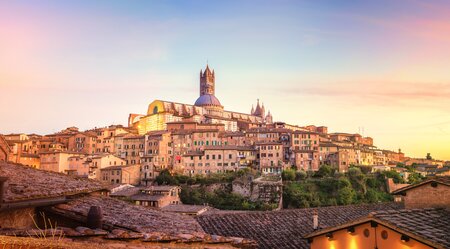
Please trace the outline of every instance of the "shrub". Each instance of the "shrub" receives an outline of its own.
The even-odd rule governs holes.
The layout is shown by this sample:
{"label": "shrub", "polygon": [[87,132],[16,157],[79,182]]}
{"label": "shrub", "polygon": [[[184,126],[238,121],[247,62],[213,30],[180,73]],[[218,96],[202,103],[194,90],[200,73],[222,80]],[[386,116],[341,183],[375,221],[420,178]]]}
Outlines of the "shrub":
{"label": "shrub", "polygon": [[285,181],[294,181],[296,177],[296,172],[292,169],[285,169],[287,170],[283,170],[282,175],[282,179]]}

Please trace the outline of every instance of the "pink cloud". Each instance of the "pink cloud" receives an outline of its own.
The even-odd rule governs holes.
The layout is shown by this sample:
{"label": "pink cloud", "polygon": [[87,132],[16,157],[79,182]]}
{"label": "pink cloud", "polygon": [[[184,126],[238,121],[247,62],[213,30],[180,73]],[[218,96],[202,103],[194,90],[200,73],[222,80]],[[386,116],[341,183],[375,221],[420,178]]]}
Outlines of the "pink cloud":
{"label": "pink cloud", "polygon": [[318,84],[306,86],[297,86],[284,89],[283,92],[292,95],[309,96],[323,98],[333,102],[342,101],[351,105],[357,104],[360,105],[372,105],[389,107],[391,106],[411,108],[413,107],[434,108],[450,110],[450,83],[414,83],[392,82],[381,82],[359,81],[357,82],[336,82],[332,84]]}

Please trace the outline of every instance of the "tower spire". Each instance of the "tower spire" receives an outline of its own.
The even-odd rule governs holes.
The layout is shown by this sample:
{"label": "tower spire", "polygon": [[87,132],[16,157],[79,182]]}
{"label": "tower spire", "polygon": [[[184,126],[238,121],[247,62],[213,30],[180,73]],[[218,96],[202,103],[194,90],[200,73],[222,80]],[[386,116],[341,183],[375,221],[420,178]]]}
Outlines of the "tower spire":
{"label": "tower spire", "polygon": [[200,76],[200,96],[207,94],[214,95],[215,93],[215,77],[213,73],[211,71],[208,64],[207,64],[206,68]]}

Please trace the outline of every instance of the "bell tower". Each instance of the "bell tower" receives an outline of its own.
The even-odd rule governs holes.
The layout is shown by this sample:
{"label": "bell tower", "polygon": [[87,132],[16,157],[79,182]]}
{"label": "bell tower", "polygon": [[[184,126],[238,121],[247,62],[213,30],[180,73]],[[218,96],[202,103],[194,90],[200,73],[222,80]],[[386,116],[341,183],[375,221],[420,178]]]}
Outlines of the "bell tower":
{"label": "bell tower", "polygon": [[205,95],[205,94],[214,95],[215,93],[215,73],[213,69],[212,73],[207,64],[205,71],[204,69],[203,73],[201,69],[200,74],[200,96]]}

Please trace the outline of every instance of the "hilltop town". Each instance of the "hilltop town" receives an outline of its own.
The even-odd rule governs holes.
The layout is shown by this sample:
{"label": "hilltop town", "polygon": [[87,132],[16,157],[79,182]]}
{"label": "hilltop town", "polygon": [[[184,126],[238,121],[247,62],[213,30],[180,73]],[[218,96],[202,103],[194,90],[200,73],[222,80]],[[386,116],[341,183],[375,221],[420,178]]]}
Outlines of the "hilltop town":
{"label": "hilltop town", "polygon": [[[127,248],[130,241],[137,248],[325,248],[334,243],[348,249],[349,243],[365,245],[377,237],[388,249],[404,246],[423,248],[449,248],[450,162],[435,159],[429,154],[422,158],[410,158],[400,150],[394,151],[376,147],[373,138],[351,133],[329,133],[326,126],[300,126],[274,120],[273,114],[258,100],[249,113],[226,111],[215,94],[215,72],[207,66],[200,73],[200,95],[193,105],[160,100],[149,103],[146,114],[129,114],[127,125],[114,125],[82,131],[75,127],[69,127],[57,133],[44,135],[19,133],[0,135],[0,244],[39,247],[43,241],[64,248],[101,248],[106,247]],[[382,231],[371,234],[371,228],[381,227]],[[349,237],[356,234],[362,234],[356,240]],[[17,242],[16,236],[27,238]]]}
{"label": "hilltop town", "polygon": [[[377,170],[396,170],[403,175],[405,171],[396,166],[401,164],[407,167],[412,166],[422,175],[450,175],[449,162],[435,160],[429,155],[423,158],[409,158],[399,148],[397,152],[376,147],[373,138],[351,133],[329,133],[327,127],[311,125],[302,127],[282,122],[274,122],[273,116],[259,100],[248,114],[226,111],[215,95],[215,72],[208,67],[200,72],[200,95],[194,105],[158,100],[149,103],[147,114],[130,114],[127,126],[118,125],[81,131],[75,127],[70,127],[56,133],[47,135],[27,134],[3,134],[0,138],[0,159],[22,164],[35,168],[95,179],[109,183],[148,184],[152,182],[162,169],[167,169],[174,173],[190,176],[235,171],[245,168],[251,168],[265,174],[280,174],[283,170],[294,168],[299,171],[312,172],[318,171],[321,165],[328,165],[343,173],[347,172],[350,166],[370,166]],[[120,174],[111,175],[115,171]]]}

